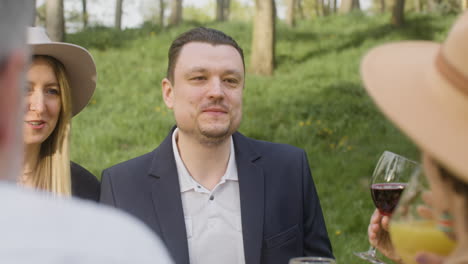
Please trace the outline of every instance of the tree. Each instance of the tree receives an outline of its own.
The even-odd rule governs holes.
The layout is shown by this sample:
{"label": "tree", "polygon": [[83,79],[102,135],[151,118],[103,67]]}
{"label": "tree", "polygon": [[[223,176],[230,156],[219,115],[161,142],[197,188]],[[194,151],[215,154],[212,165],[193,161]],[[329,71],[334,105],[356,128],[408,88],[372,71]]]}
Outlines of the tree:
{"label": "tree", "polygon": [[275,62],[275,28],[276,10],[274,0],[255,0],[255,12],[253,32],[251,62],[251,72],[260,75],[272,75],[273,73]]}
{"label": "tree", "polygon": [[123,0],[116,0],[115,15],[115,21],[114,25],[116,29],[121,30],[121,26],[122,12],[122,8]]}
{"label": "tree", "polygon": [[159,25],[162,27],[164,27],[164,21],[165,5],[164,0],[159,0]]}
{"label": "tree", "polygon": [[88,19],[87,6],[87,2],[86,0],[82,0],[82,15],[83,27],[84,29],[87,28],[88,24]]}
{"label": "tree", "polygon": [[295,25],[295,20],[296,2],[298,1],[294,0],[287,0],[286,20],[286,24],[290,26],[290,27],[294,27]]}
{"label": "tree", "polygon": [[303,20],[305,17],[303,5],[303,0],[296,0],[296,13],[298,14],[299,18]]}
{"label": "tree", "polygon": [[428,8],[430,12],[435,12],[437,10],[438,2],[439,1],[433,0],[428,0]]}
{"label": "tree", "polygon": [[171,13],[169,19],[169,25],[177,25],[181,23],[182,19],[182,0],[172,0],[171,3]]}
{"label": "tree", "polygon": [[462,11],[464,11],[468,9],[468,0],[461,0],[461,5]]}
{"label": "tree", "polygon": [[360,10],[360,4],[359,0],[342,0],[341,3],[339,10],[340,13],[348,13],[355,10]]}
{"label": "tree", "polygon": [[229,18],[230,6],[230,0],[216,0],[216,20],[219,21],[225,21]]}
{"label": "tree", "polygon": [[395,0],[395,1],[392,13],[391,24],[395,25],[396,26],[402,26],[404,23],[404,12],[405,0]]}
{"label": "tree", "polygon": [[32,4],[31,2],[32,7],[31,10],[33,11],[32,14],[31,13],[33,19],[31,20],[31,24],[30,26],[34,27],[36,24],[36,0],[32,0]]}
{"label": "tree", "polygon": [[322,16],[323,14],[323,9],[321,7],[323,3],[322,4],[322,0],[316,0],[315,3],[315,8],[316,16],[319,17],[317,16]]}
{"label": "tree", "polygon": [[63,4],[63,0],[47,0],[46,5],[46,30],[49,36],[52,41],[60,41],[60,42],[64,41],[65,27],[64,13]]}
{"label": "tree", "polygon": [[380,0],[380,7],[381,5],[380,10],[381,13],[385,13],[386,9],[386,1],[384,0]]}
{"label": "tree", "polygon": [[422,4],[421,0],[415,0],[414,3],[414,7],[416,12],[421,12],[422,10]]}

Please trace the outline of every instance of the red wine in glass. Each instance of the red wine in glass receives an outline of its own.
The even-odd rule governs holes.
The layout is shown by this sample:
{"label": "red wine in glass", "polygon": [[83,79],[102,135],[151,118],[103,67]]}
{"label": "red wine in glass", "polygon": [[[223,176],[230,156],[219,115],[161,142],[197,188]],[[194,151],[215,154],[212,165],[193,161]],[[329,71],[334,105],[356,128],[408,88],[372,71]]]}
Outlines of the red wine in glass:
{"label": "red wine in glass", "polygon": [[[415,162],[404,157],[389,151],[385,151],[381,156],[373,172],[370,183],[371,196],[375,205],[381,214],[390,216],[397,205],[400,197],[410,177],[419,165]],[[386,263],[376,257],[376,249],[371,245],[368,251],[360,252],[352,252],[357,256],[362,259],[374,264],[384,264]]]}
{"label": "red wine in glass", "polygon": [[382,215],[390,216],[395,208],[404,189],[406,185],[405,183],[377,183],[371,185],[371,192],[372,198],[376,207]]}

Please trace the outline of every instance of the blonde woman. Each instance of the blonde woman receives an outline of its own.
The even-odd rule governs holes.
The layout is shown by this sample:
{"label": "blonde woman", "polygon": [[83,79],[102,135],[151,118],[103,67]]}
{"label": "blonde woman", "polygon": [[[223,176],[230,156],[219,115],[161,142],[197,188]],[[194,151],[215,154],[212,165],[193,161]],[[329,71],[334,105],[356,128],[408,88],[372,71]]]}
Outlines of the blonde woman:
{"label": "blonde woman", "polygon": [[29,28],[28,35],[28,43],[31,48],[33,56],[26,78],[27,82],[26,100],[23,131],[24,137],[25,158],[23,168],[23,173],[19,183],[25,186],[48,191],[64,196],[73,196],[97,201],[99,197],[99,181],[89,172],[77,164],[70,161],[69,152],[69,145],[71,118],[84,108],[94,92],[96,71],[94,62],[90,54],[84,49],[76,45],[65,43],[51,42],[43,28]]}

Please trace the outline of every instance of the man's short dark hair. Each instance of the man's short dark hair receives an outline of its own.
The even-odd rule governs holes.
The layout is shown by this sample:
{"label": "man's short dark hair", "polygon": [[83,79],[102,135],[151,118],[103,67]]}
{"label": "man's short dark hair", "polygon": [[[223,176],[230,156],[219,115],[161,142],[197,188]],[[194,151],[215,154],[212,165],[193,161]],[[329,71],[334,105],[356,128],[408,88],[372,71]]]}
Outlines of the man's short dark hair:
{"label": "man's short dark hair", "polygon": [[215,29],[202,27],[197,27],[179,35],[172,43],[169,49],[168,56],[168,60],[167,77],[172,83],[174,80],[174,71],[177,60],[181,50],[183,46],[189,43],[194,42],[199,42],[206,43],[214,45],[228,45],[234,47],[239,53],[241,57],[244,68],[245,69],[244,57],[242,49],[233,38],[227,35],[221,31]]}

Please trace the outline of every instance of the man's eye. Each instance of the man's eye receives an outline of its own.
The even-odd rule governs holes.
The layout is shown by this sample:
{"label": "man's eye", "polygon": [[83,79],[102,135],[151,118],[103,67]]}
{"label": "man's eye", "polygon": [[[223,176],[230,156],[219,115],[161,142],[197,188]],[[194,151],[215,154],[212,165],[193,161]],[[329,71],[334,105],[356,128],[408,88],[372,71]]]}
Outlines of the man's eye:
{"label": "man's eye", "polygon": [[238,83],[237,79],[231,78],[227,78],[229,79],[225,79],[225,81],[231,84],[237,84]]}
{"label": "man's eye", "polygon": [[204,80],[205,80],[207,79],[203,76],[194,76],[196,77],[192,77],[191,80],[199,81]]}

